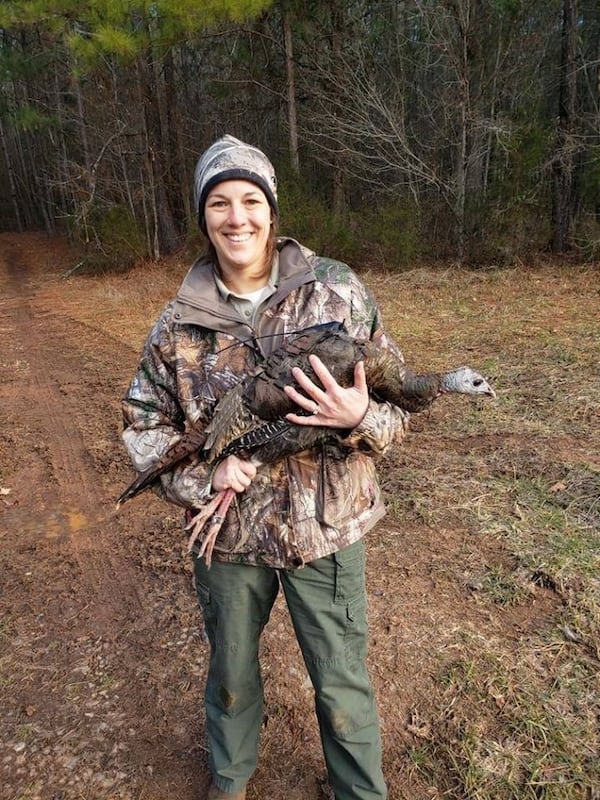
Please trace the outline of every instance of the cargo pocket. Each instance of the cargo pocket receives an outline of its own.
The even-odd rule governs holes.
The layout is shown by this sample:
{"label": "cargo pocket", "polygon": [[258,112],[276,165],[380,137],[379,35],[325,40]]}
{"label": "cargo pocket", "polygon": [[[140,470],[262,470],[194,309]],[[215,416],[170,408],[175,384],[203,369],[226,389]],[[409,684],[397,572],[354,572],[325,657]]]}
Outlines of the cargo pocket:
{"label": "cargo pocket", "polygon": [[[195,570],[195,585],[197,597],[204,621],[204,626],[206,634],[211,644],[214,644],[214,634],[216,627],[216,604],[213,600],[209,587],[199,580],[198,570]],[[198,557],[194,557],[195,564]]]}
{"label": "cargo pocket", "polygon": [[362,539],[334,553],[334,558],[336,565],[334,603],[348,602],[365,595],[365,547]]}
{"label": "cargo pocket", "polygon": [[365,578],[365,546],[363,540],[359,541],[341,550],[334,554],[336,569],[335,602],[345,606],[344,652],[346,664],[354,666],[363,662],[366,656],[368,635],[367,624]]}
{"label": "cargo pocket", "polygon": [[346,665],[354,667],[358,665],[363,664],[367,654],[368,630],[366,608],[366,599],[364,593],[361,597],[357,597],[353,600],[348,602],[346,606],[346,617],[347,621],[344,639],[344,646]]}

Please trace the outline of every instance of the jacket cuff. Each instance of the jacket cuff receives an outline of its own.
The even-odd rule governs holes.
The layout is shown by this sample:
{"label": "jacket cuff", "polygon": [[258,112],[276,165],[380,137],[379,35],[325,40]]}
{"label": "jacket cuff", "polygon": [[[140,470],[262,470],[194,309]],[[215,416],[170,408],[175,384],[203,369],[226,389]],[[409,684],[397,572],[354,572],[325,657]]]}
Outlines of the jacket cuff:
{"label": "jacket cuff", "polygon": [[342,441],[344,445],[363,450],[369,450],[378,454],[384,453],[392,443],[399,443],[404,437],[408,429],[409,414],[388,403],[378,403],[370,399],[366,414],[361,421]]}

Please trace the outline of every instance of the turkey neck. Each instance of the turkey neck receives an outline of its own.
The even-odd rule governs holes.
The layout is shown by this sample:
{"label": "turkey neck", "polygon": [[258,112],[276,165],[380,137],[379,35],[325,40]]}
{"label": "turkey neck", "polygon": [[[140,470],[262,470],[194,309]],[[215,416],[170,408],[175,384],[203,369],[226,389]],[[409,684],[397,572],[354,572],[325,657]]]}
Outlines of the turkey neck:
{"label": "turkey neck", "polygon": [[371,343],[363,343],[361,347],[364,359],[366,380],[372,394],[380,399],[391,403],[409,412],[415,413],[427,408],[440,393],[442,375],[437,373],[416,374],[410,370],[393,353],[376,349]]}

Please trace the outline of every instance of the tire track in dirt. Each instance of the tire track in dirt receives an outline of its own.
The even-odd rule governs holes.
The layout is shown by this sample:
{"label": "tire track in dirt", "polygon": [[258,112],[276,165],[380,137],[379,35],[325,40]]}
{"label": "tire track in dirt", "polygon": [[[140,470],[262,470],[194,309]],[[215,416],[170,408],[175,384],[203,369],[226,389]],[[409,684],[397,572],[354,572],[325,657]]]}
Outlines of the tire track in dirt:
{"label": "tire track in dirt", "polygon": [[86,307],[86,278],[77,281],[77,293],[65,275],[72,254],[52,240],[46,256],[43,235],[0,234],[0,489],[0,561],[0,800],[86,797],[96,800],[158,800],[167,797],[192,798],[191,782],[200,787],[208,781],[196,743],[199,737],[197,701],[191,682],[201,680],[203,666],[199,658],[198,610],[189,580],[189,562],[182,564],[177,539],[178,519],[166,521],[162,504],[150,497],[116,516],[113,511],[116,498],[133,475],[121,441],[120,397],[134,369],[138,353],[120,338],[113,317],[103,328],[104,308]]}
{"label": "tire track in dirt", "polygon": [[[36,307],[35,293],[28,278],[28,264],[17,249],[8,248],[2,258],[10,294],[2,303],[3,372],[9,380],[3,381],[2,394],[5,413],[10,407],[9,398],[14,399],[15,410],[11,425],[16,437],[37,453],[39,479],[35,485],[17,487],[17,502],[3,516],[8,523],[35,538],[42,538],[45,545],[75,559],[83,589],[97,629],[108,632],[133,613],[137,615],[141,610],[134,571],[114,550],[120,526],[111,512],[113,501],[107,497],[102,477],[97,473],[85,434],[87,415],[109,416],[103,392],[116,407],[119,394],[113,395],[109,384],[115,377],[109,366],[93,360],[81,337],[94,337],[93,331],[82,331],[82,326],[60,313],[60,308],[51,311]],[[29,501],[45,512],[26,520]],[[105,427],[110,431],[111,421],[107,418]],[[93,428],[89,438],[95,438]]]}

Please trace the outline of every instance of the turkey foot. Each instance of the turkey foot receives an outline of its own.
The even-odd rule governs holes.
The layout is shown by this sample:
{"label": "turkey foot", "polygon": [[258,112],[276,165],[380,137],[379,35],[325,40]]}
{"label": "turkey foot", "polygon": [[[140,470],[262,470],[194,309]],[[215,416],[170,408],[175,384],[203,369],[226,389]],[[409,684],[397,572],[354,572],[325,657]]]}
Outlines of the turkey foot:
{"label": "turkey foot", "polygon": [[214,546],[219,532],[225,519],[226,514],[235,495],[233,489],[227,489],[220,492],[201,510],[192,519],[185,529],[191,532],[188,542],[188,552],[190,552],[205,526],[210,521],[210,525],[200,547],[198,554],[200,558],[204,556],[206,560],[207,568],[210,568]]}

